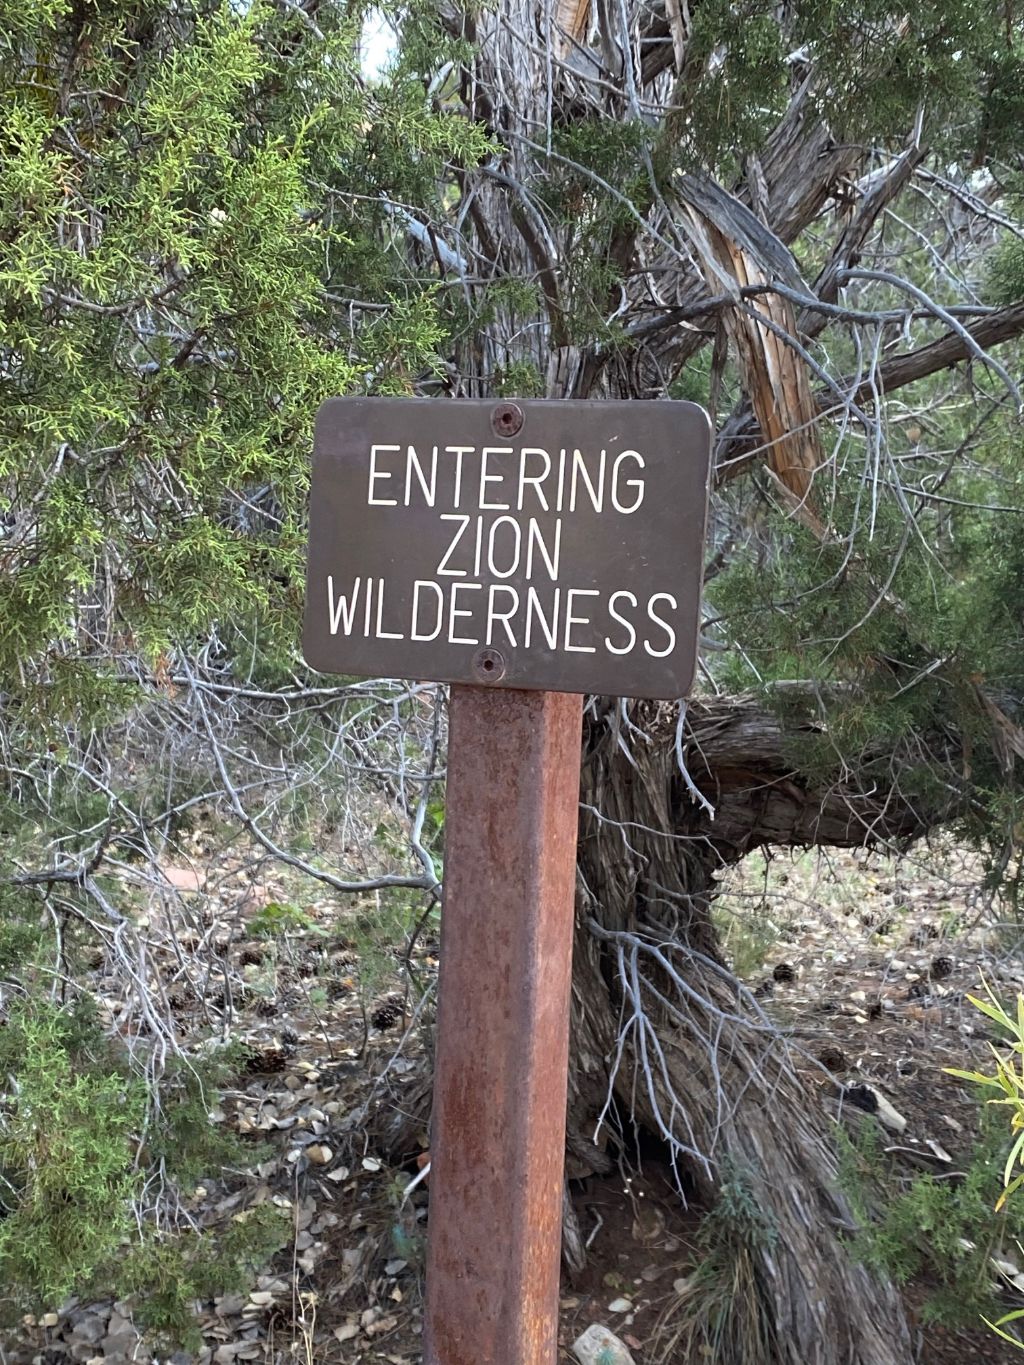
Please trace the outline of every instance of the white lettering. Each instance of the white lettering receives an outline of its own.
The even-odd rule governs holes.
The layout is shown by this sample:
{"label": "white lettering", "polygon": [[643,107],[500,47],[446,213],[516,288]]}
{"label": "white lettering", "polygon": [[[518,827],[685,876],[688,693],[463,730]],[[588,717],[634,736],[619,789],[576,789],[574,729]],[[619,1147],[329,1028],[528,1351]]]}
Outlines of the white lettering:
{"label": "white lettering", "polygon": [[555,506],[555,510],[560,514],[564,509],[564,496],[566,456],[567,452],[565,448],[562,448],[559,453],[558,485]]}
{"label": "white lettering", "polygon": [[[441,587],[432,581],[416,580],[413,586],[412,624],[410,639],[416,641],[431,641],[437,638],[442,629],[444,596]],[[430,589],[436,596],[436,618],[433,630],[429,633],[419,633],[420,589]]]}
{"label": "white lettering", "polygon": [[364,638],[370,638],[370,624],[373,593],[373,577],[368,577],[366,581],[364,624]]}
{"label": "white lettering", "polygon": [[598,513],[603,511],[606,450],[602,449],[600,453],[600,463],[596,490],[587,469],[585,458],[579,449],[574,449],[570,501],[570,511],[576,512],[578,478],[581,474],[594,510]]}
{"label": "white lettering", "polygon": [[456,617],[471,617],[473,613],[472,609],[457,609],[457,596],[460,591],[479,591],[483,588],[481,583],[469,583],[465,584],[452,584],[448,618],[448,643],[465,644],[479,644],[479,639],[454,635]]}
{"label": "white lettering", "polygon": [[464,455],[472,453],[476,447],[468,447],[446,446],[446,452],[456,455],[456,466],[453,501],[453,506],[456,510],[460,507],[462,475],[462,464]]}
{"label": "white lettering", "polygon": [[[521,529],[519,524],[513,517],[505,516],[496,519],[490,529],[487,558],[490,571],[495,577],[502,579],[510,577],[518,568],[521,556]],[[495,543],[498,530],[504,523],[511,528],[513,535],[513,554],[508,568],[503,571],[495,564]]]}
{"label": "white lettering", "polygon": [[446,567],[455,548],[458,544],[468,525],[470,520],[469,516],[465,514],[441,514],[440,520],[456,521],[460,523],[459,527],[445,554],[437,567],[436,571],[439,575],[454,576],[466,576],[466,569],[451,569]]}
{"label": "white lettering", "polygon": [[544,617],[536,590],[533,586],[527,588],[527,614],[524,641],[525,648],[531,648],[533,617],[537,616],[542,631],[547,641],[548,647],[553,650],[558,648],[557,632],[561,589],[555,588],[550,622]]}
{"label": "white lettering", "polygon": [[487,496],[487,483],[503,483],[505,478],[503,473],[491,474],[487,472],[488,458],[491,454],[504,455],[510,455],[514,452],[512,448],[502,448],[484,447],[481,451],[480,475],[478,505],[480,510],[510,510],[510,504],[506,502],[490,502],[485,500]]}
{"label": "white lettering", "polygon": [[671,653],[676,643],[676,634],[663,618],[654,611],[654,604],[663,598],[669,604],[673,610],[678,610],[678,605],[675,597],[667,593],[656,593],[650,598],[647,607],[648,617],[665,631],[669,642],[666,648],[659,650],[653,649],[649,641],[645,641],[644,648],[651,657],[660,658],[664,657]]}
{"label": "white lettering", "polygon": [[385,480],[390,480],[393,476],[391,472],[384,470],[378,471],[376,467],[377,453],[384,451],[397,451],[401,448],[396,445],[375,445],[371,445],[370,456],[368,491],[367,501],[369,505],[388,506],[398,506],[397,500],[393,499],[378,498],[374,496],[374,485],[376,481]]}
{"label": "white lettering", "polygon": [[645,492],[645,485],[642,479],[633,479],[625,480],[625,487],[636,490],[635,499],[630,506],[624,506],[620,500],[619,487],[619,479],[620,467],[624,460],[635,460],[641,469],[645,469],[645,462],[642,456],[635,450],[627,450],[621,452],[615,459],[612,470],[611,504],[616,510],[624,514],[630,514],[636,511],[642,503]]}
{"label": "white lettering", "polygon": [[600,596],[598,590],[569,589],[567,593],[565,622],[564,629],[564,649],[568,652],[596,652],[595,646],[577,645],[571,644],[571,633],[573,625],[586,625],[590,623],[590,617],[578,617],[573,615],[573,598],[584,596]]}
{"label": "white lettering", "polygon": [[614,646],[609,637],[605,637],[605,646],[610,653],[616,655],[624,655],[630,653],[636,645],[637,639],[637,633],[632,624],[616,610],[616,599],[621,598],[628,599],[632,607],[636,608],[638,604],[636,596],[631,592],[623,590],[613,593],[609,599],[608,606],[609,614],[629,631],[629,642],[623,647]]}
{"label": "white lettering", "polygon": [[327,579],[330,632],[333,636],[338,633],[339,625],[343,625],[343,635],[350,635],[359,596],[361,577],[355,577],[350,597],[339,595],[336,602],[333,575],[328,574]]}
{"label": "white lettering", "polygon": [[[538,502],[544,511],[549,511],[547,499],[541,486],[551,472],[551,460],[547,451],[541,448],[523,447],[520,453],[520,463],[518,483],[517,509],[522,511],[524,506],[525,485],[533,485]],[[529,456],[539,456],[544,462],[543,473],[531,477],[526,473]]]}
{"label": "white lettering", "polygon": [[438,450],[436,444],[432,449],[429,486],[414,445],[409,444],[407,451],[404,506],[411,506],[411,489],[412,475],[414,470],[420,486],[426,506],[434,507],[436,492]]}
{"label": "white lettering", "polygon": [[526,565],[526,580],[533,579],[533,552],[535,543],[546,565],[549,576],[552,581],[557,581],[560,558],[560,549],[562,522],[560,518],[556,519],[554,537],[553,556],[549,554],[543,538],[542,530],[536,518],[531,517],[528,526]]}
{"label": "white lettering", "polygon": [[[519,594],[517,590],[508,585],[492,584],[489,588],[486,637],[486,645],[492,645],[495,624],[500,621],[510,644],[514,649],[518,643],[508,622],[519,609]],[[505,612],[501,612],[496,609],[496,598],[498,594],[507,594],[512,603]]]}
{"label": "white lettering", "polygon": [[378,589],[376,619],[376,638],[381,639],[403,640],[405,635],[384,631],[382,624],[385,591],[385,581],[380,578]]}

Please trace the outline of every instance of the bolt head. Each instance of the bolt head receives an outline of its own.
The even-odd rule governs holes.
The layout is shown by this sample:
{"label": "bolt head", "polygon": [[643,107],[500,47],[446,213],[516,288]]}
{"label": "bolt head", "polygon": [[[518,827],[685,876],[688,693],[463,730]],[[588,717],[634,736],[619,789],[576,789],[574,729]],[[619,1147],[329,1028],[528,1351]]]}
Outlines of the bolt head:
{"label": "bolt head", "polygon": [[498,682],[505,675],[506,665],[504,657],[500,651],[489,646],[478,651],[473,658],[472,667],[475,678],[480,682],[485,684]]}
{"label": "bolt head", "polygon": [[491,421],[492,429],[496,435],[507,438],[516,435],[522,428],[524,421],[524,415],[519,405],[509,402],[497,404],[491,415]]}

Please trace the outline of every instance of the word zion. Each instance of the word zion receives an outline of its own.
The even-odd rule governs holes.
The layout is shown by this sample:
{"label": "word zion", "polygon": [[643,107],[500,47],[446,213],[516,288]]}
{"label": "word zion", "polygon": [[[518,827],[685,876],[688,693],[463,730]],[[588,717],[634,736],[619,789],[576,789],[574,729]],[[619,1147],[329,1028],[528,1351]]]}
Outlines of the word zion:
{"label": "word zion", "polygon": [[[675,594],[664,590],[639,595],[628,588],[596,588],[561,581],[563,546],[586,517],[622,519],[624,540],[630,520],[644,504],[646,463],[642,451],[597,449],[448,445],[428,447],[378,443],[369,446],[365,488],[367,509],[429,509],[445,527],[444,549],[428,578],[415,578],[401,617],[389,601],[389,576],[356,576],[341,583],[328,573],[325,584],[330,635],[519,648],[538,646],[568,653],[596,653],[599,646],[613,656],[643,653],[655,659],[669,655],[676,647],[675,617],[680,608]],[[595,637],[594,621],[605,623]]]}

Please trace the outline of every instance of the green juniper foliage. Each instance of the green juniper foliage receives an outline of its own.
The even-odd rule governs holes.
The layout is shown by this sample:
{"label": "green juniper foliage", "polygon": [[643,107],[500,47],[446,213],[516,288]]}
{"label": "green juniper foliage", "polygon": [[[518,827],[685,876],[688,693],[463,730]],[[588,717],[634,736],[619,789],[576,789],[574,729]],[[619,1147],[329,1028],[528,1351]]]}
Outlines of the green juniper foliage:
{"label": "green juniper foliage", "polygon": [[133,1161],[147,1106],[144,1083],[118,1067],[82,1007],[72,1010],[15,1001],[0,1034],[0,1069],[7,1093],[0,1132],[0,1280],[5,1286],[30,1285],[41,1300],[56,1305],[112,1257],[128,1229],[130,1196],[137,1181]]}
{"label": "green juniper foliage", "polygon": [[[686,58],[661,121],[645,103],[625,117],[598,116],[599,101],[555,114],[548,156],[523,195],[556,246],[557,315],[549,321],[537,260],[489,282],[510,225],[489,244],[461,194],[466,171],[498,172],[517,150],[500,109],[474,105],[471,38],[489,13],[470,5],[459,35],[449,10],[417,0],[388,10],[403,36],[387,79],[368,80],[359,64],[362,0],[325,0],[303,9],[269,0],[0,0],[0,1179],[0,1305],[11,1314],[75,1293],[126,1291],[147,1304],[152,1326],[183,1340],[189,1300],[238,1283],[281,1235],[273,1213],[258,1210],[205,1243],[162,1225],[139,1238],[135,1207],[154,1168],[185,1191],[209,1173],[253,1158],[211,1129],[207,1103],[228,1059],[190,1057],[158,1073],[144,1038],[127,1048],[77,983],[138,913],[130,892],[101,865],[107,829],[123,863],[140,856],[172,793],[181,821],[203,786],[103,762],[103,750],[138,713],[176,709],[174,669],[201,650],[268,692],[294,680],[311,424],[321,398],[353,391],[395,395],[475,385],[475,368],[453,377],[450,358],[504,327],[486,382],[503,394],[544,394],[550,348],[597,347],[610,387],[717,401],[719,414],[745,401],[735,357],[717,374],[709,344],[677,368],[634,376],[625,289],[655,261],[649,314],[695,297],[694,279],[663,278],[653,233],[632,237],[638,218],[673,203],[681,174],[703,174],[735,189],[813,63],[818,70],[803,117],[827,119],[831,144],[864,144],[866,172],[900,153],[926,90],[921,135],[951,166],[1016,153],[1024,96],[1017,18],[971,0],[926,0],[911,15],[892,0],[806,0],[774,10],[750,0],[705,0],[691,8]],[[760,688],[802,680],[829,698],[828,731],[793,743],[794,773],[834,773],[836,755],[874,754],[863,779],[891,789],[886,763],[902,739],[921,734],[921,761],[898,775],[901,795],[941,810],[944,777],[928,757],[955,730],[971,789],[964,826],[974,838],[1018,833],[1022,813],[977,696],[982,682],[1012,722],[1023,688],[1020,430],[1001,415],[997,378],[978,364],[970,391],[943,375],[916,386],[912,402],[929,416],[917,434],[879,402],[890,459],[857,431],[821,422],[827,454],[814,485],[825,536],[812,536],[763,482],[754,501],[722,494],[738,543],[707,592],[711,631],[736,649],[714,660],[717,686]],[[774,1332],[756,1273],[776,1234],[735,1171],[708,1226],[722,1296],[710,1303],[707,1339],[745,1341],[752,1360]],[[932,209],[902,201],[884,226],[886,256],[946,305],[962,298],[917,218]],[[377,985],[423,912],[399,889],[355,927]],[[1010,231],[973,269],[968,291],[999,305],[1024,293],[1019,242]],[[862,347],[839,325],[808,346],[833,374],[859,373]],[[836,224],[823,216],[791,247],[808,281],[829,258]],[[345,822],[338,793],[290,796],[293,823]],[[277,939],[310,931],[302,907],[275,901],[256,928]],[[922,1185],[915,1213],[968,1226],[973,1214],[938,1207],[953,1194]],[[465,260],[448,266],[429,228],[440,223]],[[904,309],[907,296],[879,284],[870,306]],[[432,808],[422,834],[438,858],[442,817]],[[331,752],[330,719],[298,758]],[[1020,200],[1019,171],[1005,172],[1008,213]],[[63,880],[16,881],[38,866],[59,868]],[[732,1263],[744,1267],[740,1294],[724,1280]],[[191,741],[198,722],[175,715]],[[704,343],[720,322],[702,317]]]}
{"label": "green juniper foliage", "polygon": [[[998,698],[1007,715],[1017,718],[1024,689],[1024,624],[1018,611],[1024,571],[1024,480],[1018,435],[1006,418],[987,419],[973,444],[976,459],[946,471],[939,498],[929,499],[935,448],[970,441],[979,416],[976,403],[949,404],[931,433],[891,431],[890,442],[900,473],[876,469],[866,442],[850,442],[840,454],[835,472],[817,483],[828,525],[823,539],[770,505],[756,513],[762,522],[752,549],[737,556],[709,586],[707,598],[730,638],[742,640],[744,650],[724,663],[721,681],[738,689],[793,680],[811,681],[829,697],[829,733],[797,734],[790,747],[794,766],[812,779],[832,770],[836,754],[873,755],[879,780],[887,781],[891,755],[914,735],[930,734],[940,750],[945,727],[970,747],[971,800],[958,809],[959,832],[984,847],[998,846],[1019,819],[1003,761],[992,739],[992,722],[977,696],[980,684]],[[927,744],[916,762],[902,757],[898,784],[903,793],[941,807],[945,777]],[[915,525],[910,528],[900,502],[892,496],[897,476],[914,500]],[[773,694],[783,715],[792,706],[791,696],[784,687]]]}
{"label": "green juniper foliage", "polygon": [[876,1125],[866,1126],[856,1139],[839,1129],[840,1179],[860,1228],[851,1242],[851,1253],[901,1284],[923,1274],[934,1287],[924,1305],[928,1319],[952,1325],[976,1325],[981,1317],[1000,1317],[1001,1309],[993,1286],[992,1257],[1013,1260],[1024,1233],[1024,1213],[1011,1203],[997,1209],[1003,1189],[1003,1172],[1009,1144],[1005,1125],[990,1110],[981,1115],[980,1129],[962,1181],[919,1175],[902,1188],[885,1174],[889,1169]]}
{"label": "green juniper foliage", "polygon": [[[323,5],[316,40],[293,12],[269,5],[113,3],[4,5],[0,11],[0,87],[4,100],[0,286],[6,380],[0,408],[0,486],[17,549],[0,584],[0,673],[43,673],[51,687],[70,671],[75,689],[88,685],[97,624],[74,600],[113,594],[102,643],[158,657],[174,638],[188,638],[217,620],[257,618],[292,639],[312,417],[322,397],[361,388],[398,394],[431,358],[444,332],[432,284],[402,277],[384,230],[405,201],[428,203],[446,158],[481,154],[484,136],[463,120],[430,114],[411,78],[369,90],[358,72],[358,8]],[[354,340],[350,310],[363,296],[386,303]]]}
{"label": "green juniper foliage", "polygon": [[[140,1240],[134,1207],[154,1169],[185,1192],[226,1165],[244,1168],[256,1154],[211,1126],[207,1114],[229,1057],[149,1065],[144,1038],[125,1049],[76,983],[108,950],[90,920],[132,922],[134,907],[124,884],[95,869],[78,881],[8,887],[9,875],[48,861],[47,841],[58,839],[61,858],[89,865],[113,811],[166,807],[166,788],[128,767],[112,789],[96,760],[111,726],[130,719],[145,681],[163,686],[174,658],[216,633],[217,649],[243,655],[251,680],[272,686],[294,666],[312,420],[323,397],[353,391],[406,394],[419,373],[430,373],[454,319],[431,271],[411,267],[405,245],[405,205],[432,212],[448,162],[479,160],[489,145],[483,129],[426,102],[415,62],[403,57],[388,82],[367,83],[358,64],[362,5],[322,3],[314,21],[283,4],[148,0],[0,0],[0,661],[0,835],[0,1311],[53,1308],[72,1291],[136,1295],[141,1320],[181,1340],[191,1300],[235,1286],[288,1235],[279,1217],[266,1209],[201,1240],[154,1223]],[[117,854],[129,861],[138,849],[122,836]]]}
{"label": "green juniper foliage", "polygon": [[208,1232],[175,1233],[150,1225],[141,1237],[132,1204],[141,1196],[150,1171],[158,1166],[186,1192],[205,1174],[258,1160],[260,1153],[211,1123],[208,1116],[214,1090],[230,1072],[235,1050],[226,1048],[168,1068],[157,1105],[144,1079],[104,1031],[87,995],[65,1006],[29,995],[10,1004],[0,1034],[0,1074],[5,1098],[0,1105],[0,1325],[14,1321],[25,1308],[55,1308],[70,1295],[116,1293],[133,1298],[138,1322],[172,1340],[190,1341],[194,1335],[191,1306],[194,1299],[245,1287],[249,1275],[286,1241],[289,1229],[279,1210],[272,1206]]}

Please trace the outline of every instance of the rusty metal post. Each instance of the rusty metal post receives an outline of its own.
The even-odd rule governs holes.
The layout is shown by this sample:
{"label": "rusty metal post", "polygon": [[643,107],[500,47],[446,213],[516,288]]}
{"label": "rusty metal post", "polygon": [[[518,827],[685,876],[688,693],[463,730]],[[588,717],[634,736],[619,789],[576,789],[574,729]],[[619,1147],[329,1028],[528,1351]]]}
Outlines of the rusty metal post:
{"label": "rusty metal post", "polygon": [[424,1365],[552,1365],[556,1362],[570,988],[582,703],[580,695],[453,686],[451,697],[439,1010],[432,1131]]}

